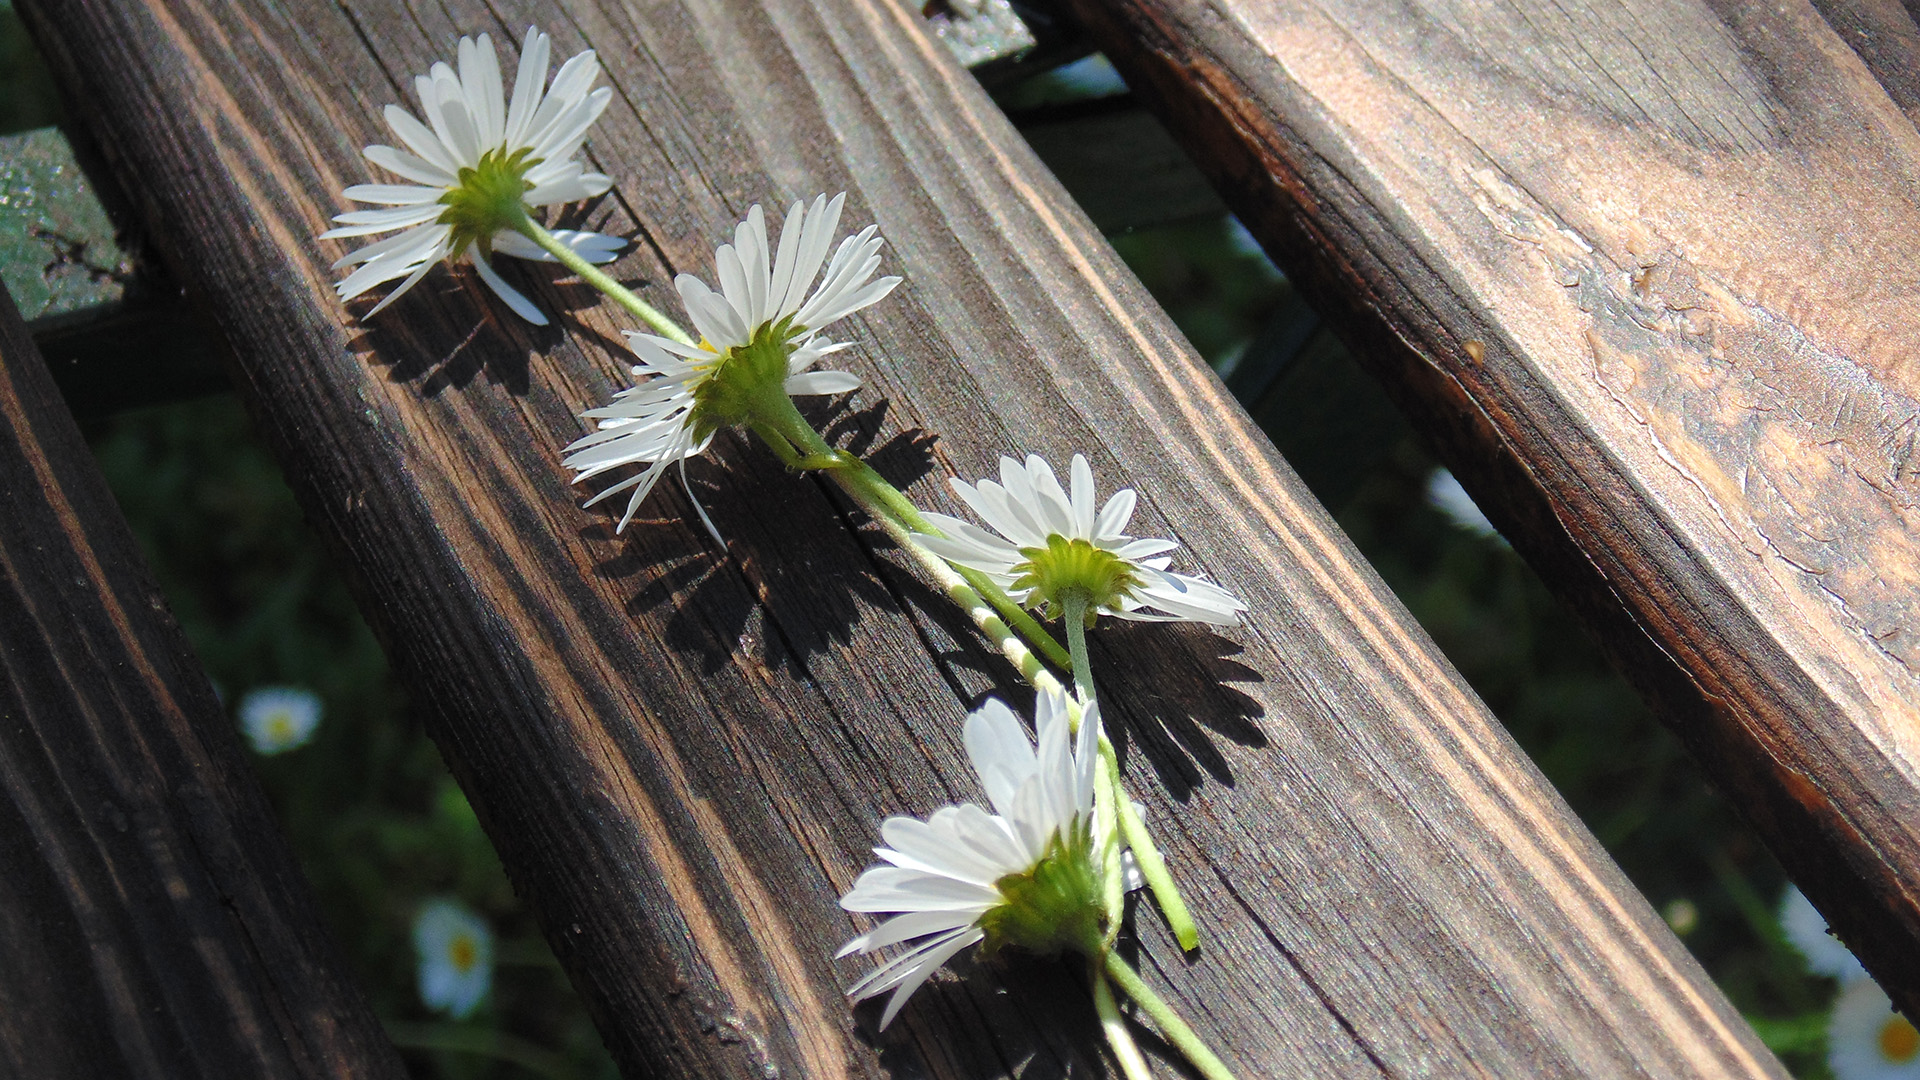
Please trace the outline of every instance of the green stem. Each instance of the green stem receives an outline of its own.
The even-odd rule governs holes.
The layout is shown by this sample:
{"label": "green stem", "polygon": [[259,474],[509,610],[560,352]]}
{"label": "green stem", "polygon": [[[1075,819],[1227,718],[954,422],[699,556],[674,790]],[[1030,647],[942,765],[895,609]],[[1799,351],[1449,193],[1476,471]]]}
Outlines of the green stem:
{"label": "green stem", "polygon": [[1171,1043],[1209,1080],[1233,1080],[1233,1074],[1182,1019],[1116,954],[1110,951],[1104,957],[1106,973],[1121,990],[1147,1013],[1163,1036]]}
{"label": "green stem", "polygon": [[[1116,750],[1103,731],[1099,744],[1102,767],[1097,777],[1106,777],[1101,786],[1111,788],[1117,825],[1172,932],[1184,951],[1198,947],[1199,930],[1145,824],[1123,791]],[[1085,619],[1090,598],[1079,590],[1063,595],[1064,621],[1073,664],[1072,670],[1076,691],[1083,706],[1092,704],[1095,694],[1086,639]]]}
{"label": "green stem", "polygon": [[1090,598],[1084,589],[1075,588],[1063,595],[1064,622],[1068,640],[1074,685],[1083,707],[1092,703],[1094,699],[1090,660],[1086,640],[1086,619]]}
{"label": "green stem", "polygon": [[1091,978],[1095,1007],[1104,1033],[1124,1076],[1129,1080],[1151,1080],[1151,1071],[1126,1025],[1125,1017],[1120,1011],[1107,977],[1100,961],[1094,959],[1091,966]]}
{"label": "green stem", "polygon": [[591,285],[607,295],[635,316],[651,326],[663,336],[683,344],[694,344],[693,338],[674,322],[596,266],[588,262],[527,215],[523,214],[513,227]]}
{"label": "green stem", "polygon": [[979,571],[968,568],[956,568],[963,578],[987,599],[1006,621],[1051,662],[1063,668],[1071,667],[1071,658],[1068,650],[1062,648],[1052,634],[1045,630],[1031,614],[1012,599],[1005,591]]}
{"label": "green stem", "polygon": [[[1176,939],[1184,950],[1194,950],[1199,944],[1198,928],[1154,841],[1131,801],[1123,796],[1117,799],[1115,807],[1120,831],[1134,855],[1135,862]],[[1103,733],[1100,742],[1100,756],[1104,767],[1102,771],[1111,774],[1110,782],[1120,792],[1120,776],[1117,755],[1112,744]]]}
{"label": "green stem", "polygon": [[[857,456],[831,447],[802,416],[783,392],[769,396],[759,407],[760,422],[778,433],[799,456],[785,461],[792,467],[826,472],[875,519],[887,518],[913,532],[937,536],[941,534],[906,496]],[[1065,668],[1071,661],[1067,650],[1002,589],[976,570],[950,567],[979,597],[984,597],[1001,619],[1051,662]],[[755,429],[771,444],[773,440],[756,424]]]}

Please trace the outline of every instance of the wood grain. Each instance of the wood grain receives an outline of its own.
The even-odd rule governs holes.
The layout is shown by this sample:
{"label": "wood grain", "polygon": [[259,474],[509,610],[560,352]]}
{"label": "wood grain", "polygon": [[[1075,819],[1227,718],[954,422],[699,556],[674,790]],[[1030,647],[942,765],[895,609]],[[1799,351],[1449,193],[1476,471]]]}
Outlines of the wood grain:
{"label": "wood grain", "polygon": [[1094,651],[1133,776],[1210,937],[1196,961],[1179,960],[1157,918],[1138,919],[1146,973],[1244,1075],[1781,1076],[1778,1065],[1371,572],[979,89],[905,8],[862,0],[277,5],[86,1],[21,5],[75,105],[139,190],[156,242],[231,339],[240,387],[319,530],[331,539],[466,790],[628,1076],[1074,1076],[1101,1068],[1077,973],[1037,962],[935,980],[884,1034],[840,997],[864,965],[830,956],[857,927],[833,902],[870,860],[879,817],[980,795],[957,751],[963,712],[1011,676],[828,490],[784,475],[767,454],[728,436],[690,474],[729,548],[716,551],[671,489],[621,538],[606,513],[582,511],[556,453],[626,376],[612,306],[540,269],[511,271],[559,321],[551,331],[518,323],[463,274],[444,272],[365,325],[331,299],[327,264],[341,249],[311,240],[366,171],[357,148],[380,137],[376,111],[466,31],[513,40],[536,14],[565,51],[596,45],[617,93],[589,146],[619,187],[586,218],[637,238],[619,272],[677,311],[661,284],[680,268],[708,272],[713,244],[752,203],[848,189],[851,220],[878,220],[904,287],[845,327],[865,390],[819,418],[925,503],[954,511],[942,475],[984,476],[1002,451],[1089,452],[1102,485],[1141,488],[1140,532],[1186,543],[1185,568],[1212,574],[1251,601],[1251,624],[1224,636],[1167,627],[1103,628]]}
{"label": "wood grain", "polygon": [[1333,316],[1479,502],[1595,628],[1839,932],[1911,1014],[1920,1009],[1920,400],[1920,145],[1914,10],[1886,0],[1757,5],[1599,0],[1521,7],[1437,0],[1253,4],[1230,0],[1075,2],[1095,36],[1297,281]]}
{"label": "wood grain", "polygon": [[90,1079],[102,1077],[402,1077],[405,1071],[324,929],[228,718],[145,570],[136,545],[9,297],[0,289],[0,572],[0,867],[0,1076]]}

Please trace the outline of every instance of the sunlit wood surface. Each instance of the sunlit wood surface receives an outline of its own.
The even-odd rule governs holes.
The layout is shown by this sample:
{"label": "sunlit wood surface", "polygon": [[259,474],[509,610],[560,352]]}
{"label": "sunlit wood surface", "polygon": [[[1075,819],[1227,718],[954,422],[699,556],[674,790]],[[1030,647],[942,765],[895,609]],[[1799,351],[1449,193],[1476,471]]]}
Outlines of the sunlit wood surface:
{"label": "sunlit wood surface", "polygon": [[317,528],[328,537],[512,874],[629,1076],[1055,1076],[1104,1068],[1079,971],[1031,962],[935,980],[884,1034],[840,996],[866,963],[830,957],[858,927],[834,902],[869,861],[880,817],[981,795],[958,753],[961,716],[987,692],[1015,693],[1011,671],[830,492],[732,436],[689,471],[729,549],[716,549],[669,485],[622,537],[605,511],[583,511],[555,452],[626,377],[616,308],[542,268],[508,270],[558,322],[548,331],[519,323],[468,275],[443,272],[364,325],[329,292],[340,244],[316,242],[347,185],[372,179],[358,148],[385,137],[377,112],[468,31],[510,43],[538,19],[561,52],[597,46],[617,93],[589,148],[619,186],[586,219],[637,241],[616,271],[673,311],[672,272],[709,272],[713,246],[750,205],[848,189],[850,221],[878,220],[904,287],[844,328],[866,390],[816,416],[926,505],[957,511],[941,478],[986,476],[1001,452],[1088,453],[1103,488],[1139,486],[1138,533],[1179,538],[1186,570],[1208,572],[1252,603],[1250,625],[1224,634],[1155,626],[1102,629],[1093,652],[1133,780],[1209,935],[1197,959],[1181,960],[1153,914],[1139,917],[1141,965],[1242,1076],[1779,1076],[1778,1065],[1357,555],[978,88],[903,6],[869,0],[427,5],[25,0],[20,5],[92,132],[117,162],[169,262],[232,342],[236,381]]}
{"label": "sunlit wood surface", "polygon": [[1909,1009],[1920,1008],[1920,207],[1920,29],[1893,0],[1753,5],[1605,0],[1520,6],[1432,0],[1330,4],[1228,0],[1089,0],[1074,5],[1106,49],[1296,279],[1339,324],[1473,493],[1646,691],[1847,942]]}

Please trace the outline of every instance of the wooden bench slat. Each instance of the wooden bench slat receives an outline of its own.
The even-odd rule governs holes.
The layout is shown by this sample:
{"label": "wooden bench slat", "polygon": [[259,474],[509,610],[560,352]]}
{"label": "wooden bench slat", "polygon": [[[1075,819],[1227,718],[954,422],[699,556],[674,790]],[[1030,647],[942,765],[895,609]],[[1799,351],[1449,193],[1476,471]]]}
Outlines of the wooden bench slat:
{"label": "wooden bench slat", "polygon": [[1146,96],[1296,280],[1335,319],[1473,494],[1550,582],[1582,612],[1840,933],[1910,1013],[1920,1008],[1920,437],[1920,151],[1914,78],[1920,55],[1911,6],[1869,1],[1755,7],[1584,1],[1523,18],[1522,8],[1431,0],[1375,0],[1332,7],[1233,0],[1078,0],[1072,5],[1139,94]]}
{"label": "wooden bench slat", "polygon": [[406,1072],[325,931],[230,721],[147,575],[137,546],[9,297],[0,291],[0,578],[0,883],[0,1074],[49,1078],[247,1076],[296,1078],[403,1077]]}
{"label": "wooden bench slat", "polygon": [[640,238],[618,272],[676,311],[661,285],[679,268],[708,272],[713,247],[751,203],[850,189],[850,220],[878,220],[904,287],[847,329],[866,388],[836,422],[924,503],[954,510],[941,476],[981,477],[1002,451],[1089,452],[1103,487],[1141,487],[1140,533],[1180,538],[1191,561],[1253,603],[1251,625],[1225,636],[1161,627],[1105,628],[1094,645],[1135,781],[1210,939],[1196,963],[1180,961],[1155,916],[1139,918],[1148,975],[1244,1075],[1781,1076],[1777,1063],[1384,588],[980,90],[905,7],[859,0],[417,5],[299,2],[265,9],[155,0],[69,0],[20,4],[83,118],[129,177],[159,247],[229,336],[245,396],[316,526],[331,540],[502,856],[629,1076],[979,1076],[1090,1065],[1095,1028],[1075,971],[1016,963],[995,979],[935,980],[882,1036],[840,996],[865,965],[830,957],[856,927],[833,903],[868,862],[879,818],[979,796],[957,746],[963,710],[1011,675],[871,534],[851,535],[841,503],[732,436],[689,471],[731,550],[718,553],[668,487],[622,538],[605,512],[583,512],[555,453],[626,377],[614,308],[541,268],[507,270],[562,327],[539,331],[517,321],[465,276],[443,271],[365,325],[331,298],[333,245],[314,242],[346,185],[371,179],[357,150],[380,136],[377,110],[467,31],[513,40],[537,18],[562,52],[598,47],[617,92],[589,147],[619,186],[590,219]]}

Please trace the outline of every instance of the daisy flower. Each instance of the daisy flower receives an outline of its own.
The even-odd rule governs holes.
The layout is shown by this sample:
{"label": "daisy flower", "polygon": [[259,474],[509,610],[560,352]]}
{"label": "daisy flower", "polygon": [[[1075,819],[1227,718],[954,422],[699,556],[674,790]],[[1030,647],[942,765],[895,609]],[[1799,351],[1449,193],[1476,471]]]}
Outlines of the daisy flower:
{"label": "daisy flower", "polygon": [[832,246],[846,195],[816,197],[810,207],[796,201],[787,213],[777,248],[771,252],[762,208],[756,204],[736,229],[734,242],[716,249],[717,292],[693,274],[679,274],[674,283],[701,339],[693,345],[638,331],[626,334],[640,362],[631,369],[642,383],[618,394],[610,405],[583,413],[600,429],[568,446],[563,464],[578,471],[576,483],[617,467],[641,462],[649,467],[588,500],[587,506],[627,489],[634,490],[618,528],[625,528],[667,465],[702,453],[719,427],[746,423],[762,435],[796,446],[801,440],[784,435],[803,422],[791,406],[790,396],[840,393],[858,388],[861,380],[847,372],[810,370],[822,358],[845,347],[818,336],[821,329],[880,300],[902,280],[896,276],[872,279],[883,243],[874,224]]}
{"label": "daisy flower", "polygon": [[[894,816],[882,823],[882,837],[889,846],[874,849],[886,865],[867,870],[840,902],[846,911],[901,913],[847,943],[838,957],[914,940],[909,949],[856,983],[847,993],[856,1001],[893,991],[880,1022],[885,1029],[917,987],[954,955],[978,942],[989,955],[1009,943],[1046,956],[1069,948],[1095,957],[1104,951],[1105,914],[1099,858],[1110,830],[1096,826],[1093,813],[1099,720],[1098,705],[1088,707],[1077,733],[1072,732],[1065,696],[1053,692],[1038,699],[1038,751],[1011,708],[993,699],[967,718],[962,738],[994,813],[970,803],[944,807],[925,820]],[[1137,873],[1129,873],[1128,887],[1139,887]]]}
{"label": "daisy flower", "polygon": [[1789,884],[1781,902],[1779,918],[1782,930],[1787,939],[1806,959],[1808,970],[1815,974],[1834,978],[1846,985],[1868,977],[1865,969],[1847,947],[1829,933],[1826,920],[1798,888]]}
{"label": "daisy flower", "polygon": [[487,923],[460,902],[442,898],[425,903],[414,922],[413,937],[418,959],[418,988],[423,1004],[461,1020],[471,1014],[490,989],[493,966],[493,935]]}
{"label": "daisy flower", "polygon": [[308,689],[287,686],[271,686],[252,689],[243,697],[238,710],[242,726],[254,750],[263,755],[273,755],[303,746],[310,740],[320,721],[323,709],[320,697]]}
{"label": "daisy flower", "polygon": [[1848,984],[1836,1004],[1829,1022],[1829,1065],[1837,1080],[1920,1080],[1920,1033],[1911,1022],[1894,1011],[1887,995],[1868,978]]}
{"label": "daisy flower", "polygon": [[[601,72],[594,51],[585,51],[564,62],[550,86],[545,86],[551,38],[529,27],[510,102],[505,97],[498,60],[489,35],[460,39],[457,70],[442,61],[414,82],[426,123],[396,104],[385,107],[385,119],[404,149],[378,144],[363,150],[368,160],[412,183],[355,185],[344,192],[346,198],[383,207],[340,214],[322,239],[355,237],[405,230],[356,250],[336,262],[333,269],[356,267],[335,288],[344,301],[394,279],[405,279],[367,314],[375,314],[413,287],[441,258],[467,256],[484,282],[520,316],[541,326],[548,320],[527,298],[504,282],[488,261],[495,252],[538,261],[557,261],[518,229],[530,210],[599,196],[612,186],[608,176],[587,171],[575,158],[588,129],[609,104],[611,90],[591,88]],[[624,241],[594,232],[555,230],[552,235],[588,263],[610,262]]]}
{"label": "daisy flower", "polygon": [[1057,619],[1064,609],[1064,600],[1078,591],[1086,597],[1089,625],[1096,613],[1147,621],[1192,621],[1225,626],[1235,625],[1246,605],[1219,586],[1199,578],[1168,571],[1173,541],[1132,538],[1123,533],[1137,502],[1133,489],[1120,489],[1096,511],[1093,477],[1084,456],[1075,454],[1070,467],[1071,494],[1061,486],[1046,461],[1030,455],[1024,465],[1009,457],[1001,458],[1000,483],[985,479],[976,486],[954,479],[952,489],[998,534],[949,515],[929,513],[924,516],[945,535],[919,537],[923,545],[954,564],[981,572],[1023,605]]}

